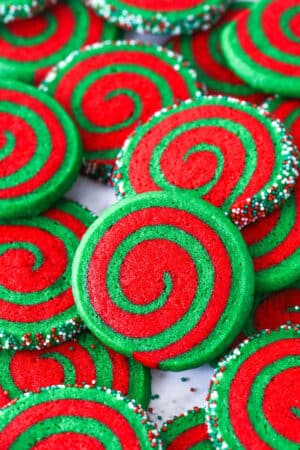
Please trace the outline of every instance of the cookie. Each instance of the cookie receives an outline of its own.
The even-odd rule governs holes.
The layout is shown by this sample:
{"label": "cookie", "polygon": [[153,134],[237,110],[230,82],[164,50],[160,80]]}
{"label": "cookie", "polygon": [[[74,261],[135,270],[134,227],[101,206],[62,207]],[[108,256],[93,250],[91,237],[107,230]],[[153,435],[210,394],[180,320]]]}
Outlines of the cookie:
{"label": "cookie", "polygon": [[24,392],[31,391],[35,392],[44,387],[62,384],[83,386],[87,384],[110,387],[134,399],[146,408],[149,404],[151,393],[151,375],[149,370],[136,362],[105,347],[89,332],[84,332],[72,341],[63,343],[53,348],[47,348],[42,350],[26,351],[28,350],[16,351],[8,350],[0,352],[0,363],[1,367],[0,380],[0,407],[8,403],[10,399],[18,397]]}
{"label": "cookie", "polygon": [[217,94],[228,95],[259,104],[265,99],[265,95],[259,92],[248,85],[242,80],[229,68],[221,51],[220,46],[220,36],[221,32],[224,28],[224,26],[236,19],[241,12],[253,4],[249,2],[238,2],[230,5],[229,9],[221,20],[215,27],[208,31],[195,33],[191,36],[186,35],[176,36],[168,42],[167,46],[177,52],[182,54],[184,58],[192,63],[196,70],[198,75],[198,79],[203,81],[207,87],[210,94]]}
{"label": "cookie", "polygon": [[248,245],[249,251],[253,259],[255,274],[255,287],[257,292],[268,292],[280,290],[296,282],[300,277],[300,184],[296,183],[295,191],[282,209],[274,212],[268,217],[242,230],[243,237]]}
{"label": "cookie", "polygon": [[299,153],[280,121],[271,120],[267,112],[255,108],[248,103],[232,98],[208,96],[193,101],[189,100],[174,108],[157,113],[145,124],[137,129],[126,142],[117,159],[113,180],[119,198],[148,191],[171,190],[181,193],[187,192],[203,199],[220,208],[237,226],[242,227],[270,213],[274,208],[278,208],[289,196],[298,172],[298,163]]}
{"label": "cookie", "polygon": [[237,20],[226,26],[221,35],[221,46],[228,65],[233,71],[249,85],[264,92],[296,97],[300,96],[299,84],[300,78],[299,26],[299,12],[297,8],[298,4],[295,0],[263,0],[255,3],[253,7],[239,16]]}
{"label": "cookie", "polygon": [[58,0],[2,0],[0,7],[0,22],[7,23],[14,21],[17,19],[27,19],[37,14],[49,6],[56,4]]}
{"label": "cookie", "polygon": [[96,12],[110,22],[126,29],[132,29],[139,33],[149,33],[165,35],[191,34],[195,29],[205,30],[211,27],[221,17],[232,0],[186,0],[183,2],[179,0],[167,0],[162,3],[154,0],[83,0],[85,4],[94,8]]}
{"label": "cookie", "polygon": [[288,288],[275,292],[267,294],[256,295],[255,300],[255,305],[254,310],[245,324],[243,331],[246,336],[252,335],[267,328],[270,329],[275,329],[286,323],[291,324],[300,324],[300,282],[299,280]]}
{"label": "cookie", "polygon": [[81,449],[89,450],[112,449],[119,449],[130,450],[137,449],[150,450],[154,449],[159,450],[163,449],[158,430],[140,406],[132,400],[122,396],[120,392],[105,388],[79,388],[59,386],[46,389],[38,393],[23,396],[8,407],[1,410],[0,439],[1,450],[7,450],[13,448],[19,449],[35,448],[41,450],[46,450],[62,448],[66,450]]}
{"label": "cookie", "polygon": [[161,438],[165,446],[166,450],[187,450],[191,449],[206,450],[210,450],[214,448],[210,442],[205,421],[205,413],[204,409],[200,409],[196,407],[190,411],[164,423],[160,431]]}
{"label": "cookie", "polygon": [[239,332],[251,309],[253,300],[253,268],[246,246],[237,229],[218,209],[207,203],[185,194],[160,192],[142,194],[125,200],[114,205],[103,214],[86,233],[76,253],[73,266],[72,285],[78,311],[87,326],[103,343],[121,353],[131,357],[148,367],[177,371],[199,366],[203,363],[220,355]]}
{"label": "cookie", "polygon": [[53,204],[69,189],[79,173],[81,154],[81,145],[76,128],[68,116],[56,102],[37,89],[18,82],[0,80],[0,219],[4,219],[37,215]]}
{"label": "cookie", "polygon": [[0,222],[0,349],[23,349],[40,348],[60,343],[71,338],[84,327],[79,317],[75,306],[71,288],[71,268],[74,255],[77,247],[88,226],[93,222],[94,218],[92,214],[76,203],[62,200],[55,207],[38,217]]}
{"label": "cookie", "polygon": [[277,96],[270,98],[262,105],[266,110],[271,112],[274,116],[278,118],[284,123],[286,127],[290,132],[294,139],[294,141],[297,147],[300,148],[300,100],[284,98]]}
{"label": "cookie", "polygon": [[196,95],[198,91],[195,72],[177,55],[160,47],[133,41],[119,41],[100,44],[95,44],[71,55],[51,71],[40,88],[55,98],[73,118],[79,128],[83,142],[84,150],[83,170],[88,175],[108,181],[111,177],[112,169],[118,152],[129,134],[140,124],[144,122],[155,112],[163,107],[171,106],[176,102]]}
{"label": "cookie", "polygon": [[270,449],[298,449],[300,444],[300,419],[299,415],[300,401],[300,358],[300,331],[299,326],[291,328],[285,326],[276,331],[266,330],[257,336],[246,340],[221,361],[213,377],[209,391],[206,416],[209,434],[214,446],[217,450],[233,449],[237,450]]}
{"label": "cookie", "polygon": [[78,0],[63,0],[43,13],[31,19],[17,21],[7,25],[0,25],[0,78],[12,78],[29,83],[39,84],[46,75],[52,66],[68,56],[70,52],[77,50],[83,46],[97,41],[116,38],[118,34],[117,29],[111,25],[106,23],[91,10],[87,8]]}

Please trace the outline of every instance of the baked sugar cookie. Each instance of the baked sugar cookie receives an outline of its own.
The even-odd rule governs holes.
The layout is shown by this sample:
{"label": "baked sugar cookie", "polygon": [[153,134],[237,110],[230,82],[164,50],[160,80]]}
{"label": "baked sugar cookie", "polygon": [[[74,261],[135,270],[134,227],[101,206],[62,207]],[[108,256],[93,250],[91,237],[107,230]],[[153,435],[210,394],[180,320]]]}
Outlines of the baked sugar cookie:
{"label": "baked sugar cookie", "polygon": [[238,334],[252,308],[254,283],[252,263],[245,244],[238,230],[218,209],[207,203],[188,195],[163,192],[133,196],[114,205],[103,214],[86,233],[76,253],[73,268],[73,291],[78,311],[88,328],[105,344],[117,351],[133,358],[148,367],[177,371],[195,367],[222,354]]}
{"label": "baked sugar cookie", "polygon": [[251,87],[238,77],[235,74],[228,66],[221,50],[220,45],[221,33],[225,26],[235,20],[241,13],[254,4],[251,2],[242,2],[238,1],[231,4],[228,10],[222,19],[210,30],[197,32],[190,36],[186,35],[177,36],[173,38],[168,42],[167,46],[177,52],[182,54],[186,60],[192,63],[197,72],[198,79],[205,83],[209,93],[215,95],[219,94],[232,96],[248,101],[252,103],[259,104],[265,99],[266,95]]}
{"label": "baked sugar cookie", "polygon": [[84,146],[83,170],[87,175],[106,181],[110,180],[115,159],[126,138],[141,124],[145,122],[151,115],[162,108],[171,106],[175,103],[202,93],[198,89],[195,72],[184,61],[181,56],[157,46],[131,41],[119,41],[95,44],[80,51],[71,54],[51,71],[39,88],[55,98],[71,116],[78,127]]}
{"label": "baked sugar cookie", "polygon": [[41,216],[25,219],[16,219],[12,221],[0,221],[0,349],[31,349],[47,347],[70,339],[85,327],[78,316],[71,289],[71,268],[75,252],[80,241],[88,226],[92,224],[94,217],[91,213],[76,203],[62,200],[53,208],[47,211]]}
{"label": "baked sugar cookie", "polygon": [[37,89],[19,82],[0,80],[0,220],[37,215],[56,202],[71,186],[77,177],[79,172],[82,152],[80,139],[74,124],[59,104]]}
{"label": "baked sugar cookie", "polygon": [[266,449],[298,449],[300,445],[300,419],[299,415],[300,401],[300,334],[299,325],[292,328],[285,326],[276,331],[266,330],[253,338],[247,339],[220,362],[212,379],[207,402],[207,421],[209,434],[214,446],[217,450],[230,449],[241,450]]}
{"label": "baked sugar cookie", "polygon": [[127,140],[118,156],[113,179],[117,194],[120,198],[144,192],[161,190],[192,194],[217,206],[238,226],[242,227],[268,214],[280,206],[289,196],[298,175],[299,152],[281,122],[270,118],[268,113],[249,104],[230,97],[203,96],[196,100],[189,100],[170,109],[164,109],[153,115],[149,121],[137,129]]}
{"label": "baked sugar cookie", "polygon": [[86,7],[78,0],[62,0],[34,18],[16,21],[6,25],[0,25],[0,78],[12,78],[37,85],[41,82],[53,65],[65,58],[73,51],[77,50],[86,45],[103,40],[114,39],[120,34],[115,27],[105,22],[90,9]]}
{"label": "baked sugar cookie", "polygon": [[255,3],[251,9],[241,14],[236,21],[226,26],[222,33],[221,42],[223,52],[229,67],[241,78],[251,86],[267,93],[276,93],[284,96],[299,97],[300,68],[299,3],[294,0],[263,0]]}
{"label": "baked sugar cookie", "polygon": [[23,396],[12,404],[1,410],[0,443],[2,450],[7,450],[13,447],[22,449],[29,448],[37,448],[41,450],[49,450],[63,448],[67,450],[80,449],[90,450],[117,449],[131,450],[136,449],[150,450],[154,449],[159,450],[163,449],[158,430],[140,406],[132,400],[122,396],[120,392],[105,388],[76,388],[60,386],[46,389],[38,393]]}
{"label": "baked sugar cookie", "polygon": [[58,345],[54,347],[37,350],[26,350],[18,351],[8,350],[0,352],[0,363],[1,367],[0,380],[0,408],[8,403],[10,399],[17,398],[24,392],[32,391],[37,392],[42,388],[50,386],[62,384],[82,386],[89,385],[105,386],[119,391],[140,403],[146,408],[149,402],[151,394],[151,375],[149,370],[135,361],[127,358],[102,345],[92,334],[86,331],[82,333],[73,340]]}

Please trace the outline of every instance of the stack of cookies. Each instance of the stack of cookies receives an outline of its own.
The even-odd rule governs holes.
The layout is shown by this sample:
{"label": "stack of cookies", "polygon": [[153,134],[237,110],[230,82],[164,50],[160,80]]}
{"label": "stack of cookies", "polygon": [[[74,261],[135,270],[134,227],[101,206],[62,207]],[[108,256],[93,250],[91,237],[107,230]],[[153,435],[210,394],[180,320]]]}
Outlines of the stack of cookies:
{"label": "stack of cookies", "polygon": [[[296,0],[259,0],[255,3],[221,0],[0,0],[0,449],[133,450],[167,449],[274,450],[300,449],[300,145],[300,2]],[[187,404],[178,416],[167,418],[159,425],[146,413],[152,394],[150,369],[178,372],[200,367],[207,362],[215,368],[204,405],[198,400],[192,410]],[[117,201],[98,217],[84,206],[66,197],[80,174],[114,190]]]}

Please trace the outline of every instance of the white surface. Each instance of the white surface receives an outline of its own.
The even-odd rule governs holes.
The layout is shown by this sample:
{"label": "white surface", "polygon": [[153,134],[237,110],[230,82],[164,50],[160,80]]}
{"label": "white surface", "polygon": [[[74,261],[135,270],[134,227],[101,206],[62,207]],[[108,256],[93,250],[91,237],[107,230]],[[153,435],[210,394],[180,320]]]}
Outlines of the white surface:
{"label": "white surface", "polygon": [[[152,400],[150,406],[154,411],[150,414],[153,420],[160,423],[161,421],[157,416],[161,416],[163,420],[170,418],[195,406],[203,406],[207,392],[210,378],[213,372],[212,368],[207,365],[196,369],[175,373],[159,371],[158,370],[152,371],[152,395],[158,394],[159,398]],[[80,176],[67,196],[87,207],[93,212],[98,215],[116,201],[113,188],[104,185],[99,182],[92,181]],[[181,378],[188,378],[182,382]]]}

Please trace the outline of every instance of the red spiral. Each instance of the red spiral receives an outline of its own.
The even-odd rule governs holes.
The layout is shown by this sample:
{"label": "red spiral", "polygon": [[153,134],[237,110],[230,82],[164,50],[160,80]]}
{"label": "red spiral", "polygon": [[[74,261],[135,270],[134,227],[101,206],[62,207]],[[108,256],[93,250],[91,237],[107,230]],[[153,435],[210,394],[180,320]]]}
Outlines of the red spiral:
{"label": "red spiral", "polygon": [[[140,44],[135,47],[131,44],[124,42],[115,46],[108,44],[86,48],[84,52],[74,56],[74,60],[62,67],[55,74],[54,81],[51,77],[43,82],[43,89],[51,93],[58,102],[63,106],[76,122],[80,130],[87,159],[96,160],[100,163],[112,164],[118,151],[122,146],[125,140],[138,124],[145,122],[152,114],[163,107],[188,98],[196,92],[196,84],[189,70],[183,67],[177,71],[174,64],[181,63],[160,49],[156,50]],[[115,156],[110,153],[115,151]],[[167,85],[162,84],[163,80]]]}
{"label": "red spiral", "polygon": [[[263,441],[264,436],[259,436],[255,430],[250,420],[248,413],[248,403],[254,381],[263,369],[281,359],[289,357],[293,357],[300,352],[300,339],[283,339],[266,345],[251,355],[243,362],[231,383],[229,394],[229,408],[230,420],[234,431],[238,439],[245,448],[258,448],[261,450],[270,450],[270,446]],[[276,433],[296,443],[300,443],[300,424],[299,419],[292,411],[300,406],[299,398],[294,394],[300,392],[300,367],[295,365],[294,367],[290,367],[274,375],[272,382],[268,384],[264,393],[262,406],[262,410],[266,419]],[[298,426],[295,424],[299,422]]]}
{"label": "red spiral", "polygon": [[[165,303],[157,309],[140,314],[137,321],[137,314],[118,306],[110,294],[110,287],[107,282],[108,266],[117,247],[134,233],[147,226],[158,231],[162,225],[186,232],[199,242],[208,251],[215,274],[213,290],[204,313],[202,314],[194,328],[187,330],[184,336],[176,342],[169,343],[163,348],[146,352],[135,352],[135,358],[142,361],[151,355],[152,364],[157,364],[165,358],[181,354],[206,338],[214,329],[226,307],[231,285],[232,272],[230,258],[222,241],[215,231],[195,216],[183,210],[164,207],[148,207],[148,208],[133,212],[120,220],[109,228],[97,244],[90,261],[87,276],[87,284],[91,303],[96,313],[106,325],[122,338],[144,338],[168,334],[171,326],[179,322],[189,310],[194,299],[199,281],[195,263],[186,249],[173,242],[154,233],[152,238],[141,241],[137,240],[132,248],[127,248],[127,252],[122,262],[119,281],[120,287],[130,304],[148,307],[164,290],[163,273],[170,273],[173,283],[172,289]],[[210,242],[214,242],[214,253],[210,251]],[[148,261],[155,261],[152,266]],[[156,279],[155,283],[148,282]]]}
{"label": "red spiral", "polygon": [[71,8],[63,3],[58,3],[55,7],[51,8],[52,15],[54,15],[56,24],[56,31],[45,41],[43,41],[39,44],[29,46],[25,45],[26,39],[38,36],[44,33],[48,28],[47,16],[43,14],[21,22],[13,22],[7,26],[9,31],[12,35],[24,38],[24,46],[18,45],[16,53],[16,46],[13,40],[11,43],[2,36],[0,38],[1,57],[21,62],[38,61],[42,58],[46,58],[58,51],[67,44],[75,30],[76,24],[76,19]]}
{"label": "red spiral", "polygon": [[[282,28],[281,21],[284,13],[295,6],[295,0],[275,0],[266,4],[261,16],[256,17],[255,26],[258,22],[270,47],[278,50],[285,54],[299,58],[300,54],[299,43],[287,37]],[[287,76],[296,78],[300,76],[300,67],[296,64],[288,63],[283,56],[282,59],[270,56],[264,52],[263,47],[259,48],[253,40],[252,34],[252,27],[249,26],[249,16],[252,11],[247,11],[241,15],[237,23],[236,27],[239,44],[246,55],[249,55],[254,62],[262,67]],[[290,28],[296,36],[299,35],[299,13],[289,24]]]}
{"label": "red spiral", "polygon": [[[55,352],[64,356],[70,361],[74,369],[76,378],[75,383],[81,386],[83,382],[91,384],[92,380],[96,380],[96,375],[95,366],[93,360],[86,349],[75,342],[61,343],[56,349],[48,349],[37,351],[19,351],[14,354],[10,362],[10,374],[15,385],[21,392],[29,389],[34,392],[39,391],[41,387],[64,384],[65,378],[65,374],[62,366],[59,361],[55,359]],[[51,359],[52,352],[54,355]],[[50,357],[45,358],[48,354]]]}
{"label": "red spiral", "polygon": [[[86,230],[86,225],[78,217],[60,209],[54,208],[46,212],[44,217],[48,218],[48,229],[43,227],[43,218],[39,219],[40,226],[34,225],[34,220],[29,223],[16,224],[10,223],[0,225],[0,263],[1,267],[0,276],[0,319],[13,322],[23,322],[32,323],[48,319],[74,306],[74,300],[70,286],[65,289],[61,288],[53,297],[47,293],[48,289],[64,277],[67,267],[70,263],[70,259],[75,250],[70,243],[64,242],[60,236],[56,234],[59,221],[61,225],[61,231],[64,227],[74,233],[79,241]],[[23,302],[14,303],[7,298],[7,291],[14,297],[18,298],[23,295]],[[40,301],[32,304],[31,299],[27,301],[27,296],[35,295],[39,296]],[[14,277],[10,276],[13,268]]]}
{"label": "red spiral", "polygon": [[[1,264],[0,281],[1,286],[11,291],[23,293],[42,290],[46,289],[50,285],[55,283],[59,278],[66,268],[68,257],[66,249],[62,241],[47,231],[33,227],[21,225],[1,225],[0,245],[14,243],[14,247],[21,243],[26,242],[39,249],[43,256],[43,263],[38,270],[32,270],[35,262],[34,256],[30,251],[30,249],[13,247],[4,252],[0,257]],[[12,266],[14,270],[14,277],[11,277],[11,270]]]}
{"label": "red spiral", "polygon": [[[15,91],[2,88],[0,90],[0,102],[4,102],[11,103],[11,112],[0,112],[0,134],[2,143],[4,143],[4,135],[10,132],[15,137],[15,145],[11,153],[6,157],[0,161],[0,177],[3,181],[0,191],[0,199],[5,199],[17,197],[36,191],[54,176],[60,169],[64,161],[66,150],[66,139],[65,132],[58,118],[53,111],[39,100],[18,90]],[[21,119],[15,112],[19,104],[23,106],[22,107],[34,112],[47,127],[51,140],[51,146],[47,160],[39,167],[40,161],[33,163],[33,158],[39,145],[41,153],[42,138],[37,128],[37,124],[34,119],[25,121],[24,117]],[[19,177],[18,182],[11,186],[5,187],[5,178],[15,173],[25,167],[28,168],[25,175]]]}
{"label": "red spiral", "polygon": [[299,326],[289,327],[285,325],[276,330],[271,331],[267,329],[246,340],[229,354],[220,360],[212,379],[207,399],[206,414],[206,419],[208,430],[213,446],[217,448],[254,449],[265,450],[289,448],[298,448],[300,444],[300,400],[299,396],[300,388],[300,372],[299,355],[300,349]]}
{"label": "red spiral", "polygon": [[[246,158],[246,150],[240,138],[240,133],[245,129],[249,132],[256,145],[257,160],[254,172],[242,192],[238,193],[231,207],[235,208],[244,204],[247,198],[252,197],[264,187],[272,176],[275,160],[275,152],[274,143],[270,134],[263,122],[246,111],[235,109],[233,104],[232,108],[215,105],[205,105],[184,109],[165,118],[151,128],[151,140],[148,139],[148,133],[138,141],[134,148],[130,147],[130,159],[128,171],[129,180],[134,192],[139,193],[161,189],[158,179],[162,174],[169,184],[180,188],[195,189],[205,186],[214,176],[217,163],[215,154],[209,150],[192,154],[185,160],[186,153],[197,144],[202,143],[218,147],[224,158],[224,167],[216,184],[202,198],[217,206],[221,206],[234,190],[245,170]],[[172,139],[169,145],[165,147],[160,162],[160,166],[155,169],[156,179],[153,178],[150,172],[151,162],[163,138],[171,132],[176,132],[182,127],[182,132]],[[196,121],[219,118],[227,120],[235,124],[235,132],[221,126],[211,125],[196,125]],[[195,122],[195,126],[190,130],[186,130],[186,125]]]}
{"label": "red spiral", "polygon": [[[25,78],[27,71],[34,80],[36,85],[40,83],[52,66],[68,55],[71,51],[93,43],[99,41],[104,33],[105,26],[104,21],[91,10],[86,8],[82,4],[66,0],[55,5],[48,9],[46,13],[38,15],[29,19],[15,21],[6,25],[6,33],[2,33],[0,37],[0,60],[6,67],[10,61],[17,72],[21,72],[22,68],[21,64],[24,63],[24,74],[18,74],[18,78],[24,76]],[[83,28],[86,29],[83,33]]]}
{"label": "red spiral", "polygon": [[[93,380],[97,380],[96,365],[89,353],[83,346],[76,342],[65,342],[54,348],[35,351],[26,351],[24,350],[15,352],[10,362],[10,373],[13,381],[17,389],[24,391],[30,387],[30,391],[36,392],[42,387],[64,384],[65,380],[65,374],[62,366],[58,360],[55,360],[55,352],[64,356],[71,362],[74,369],[76,377],[74,384],[79,385],[88,384],[92,384]],[[125,395],[129,390],[130,377],[128,361],[125,357],[107,348],[106,350],[110,358],[112,366],[112,389],[122,391]],[[43,358],[49,354],[50,358]],[[50,355],[53,354],[53,359]]]}

